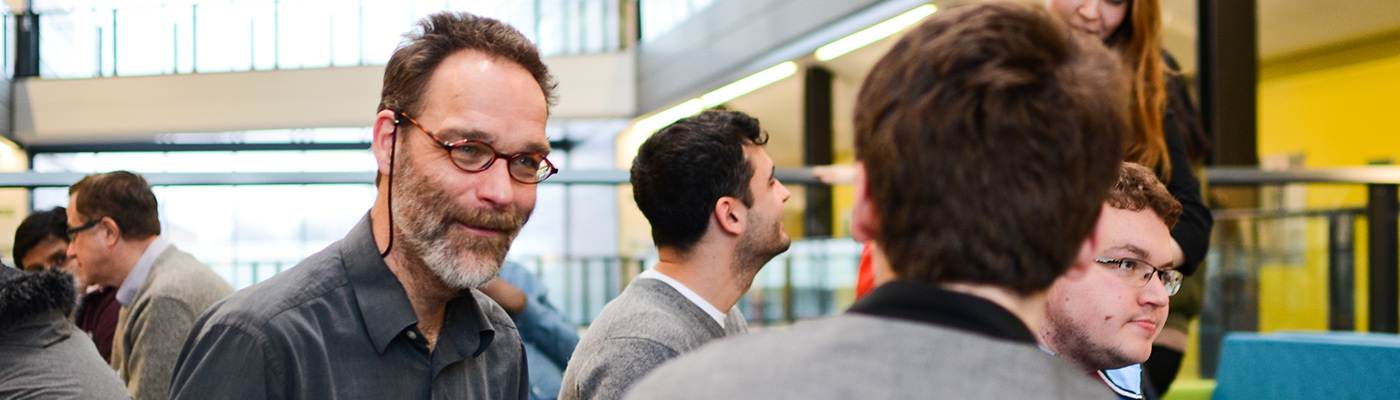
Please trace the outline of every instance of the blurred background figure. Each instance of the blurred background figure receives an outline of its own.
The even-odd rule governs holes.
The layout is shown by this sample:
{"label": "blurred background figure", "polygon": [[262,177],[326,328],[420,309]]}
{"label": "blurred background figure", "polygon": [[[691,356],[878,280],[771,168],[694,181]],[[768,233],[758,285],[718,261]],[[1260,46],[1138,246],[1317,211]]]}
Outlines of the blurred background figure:
{"label": "blurred background figure", "polygon": [[34,212],[24,219],[15,232],[13,257],[25,271],[35,273],[53,269],[63,270],[75,276],[81,297],[74,319],[78,327],[87,334],[96,346],[104,361],[110,362],[112,341],[121,304],[116,299],[116,287],[91,284],[77,264],[70,261],[66,254],[69,242],[65,207],[56,207],[50,210]]}
{"label": "blurred background figure", "polygon": [[479,289],[505,308],[516,324],[525,348],[530,384],[530,399],[535,400],[557,399],[559,393],[563,372],[579,340],[577,328],[566,320],[563,314],[547,300],[547,288],[528,270],[515,262],[505,262],[501,268],[498,277]]}
{"label": "blurred background figure", "polygon": [[0,399],[36,398],[49,399],[129,399],[129,395],[114,371],[102,360],[91,340],[76,330],[68,318],[74,307],[77,294],[72,276],[68,272],[55,268],[28,274],[7,266],[0,266],[0,361]]}

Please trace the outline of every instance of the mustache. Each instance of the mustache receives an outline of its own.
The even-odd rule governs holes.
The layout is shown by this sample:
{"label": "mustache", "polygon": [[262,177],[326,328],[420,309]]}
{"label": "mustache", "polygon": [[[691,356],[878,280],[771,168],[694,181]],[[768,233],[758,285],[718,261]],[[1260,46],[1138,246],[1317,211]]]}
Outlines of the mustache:
{"label": "mustache", "polygon": [[445,222],[454,221],[463,223],[470,226],[513,233],[520,230],[528,220],[529,214],[514,208],[510,208],[502,211],[492,211],[481,209],[465,209],[460,207],[450,206],[444,210],[443,218]]}

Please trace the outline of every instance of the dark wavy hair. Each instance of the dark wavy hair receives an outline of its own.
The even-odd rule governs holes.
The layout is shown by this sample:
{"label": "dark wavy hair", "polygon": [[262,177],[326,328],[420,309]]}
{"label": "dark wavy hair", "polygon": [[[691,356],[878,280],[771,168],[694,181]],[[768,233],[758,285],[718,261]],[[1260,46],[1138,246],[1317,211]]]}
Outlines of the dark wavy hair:
{"label": "dark wavy hair", "polygon": [[[14,261],[18,265],[27,253],[42,241],[51,236],[68,242],[67,231],[67,222],[66,209],[62,207],[56,207],[50,210],[37,211],[26,217],[20,224],[15,232],[13,253]],[[19,268],[25,268],[21,264]]]}
{"label": "dark wavy hair", "polygon": [[752,204],[752,195],[748,185],[755,172],[744,152],[743,145],[765,145],[768,137],[760,128],[758,120],[741,112],[711,110],[678,121],[662,129],[644,142],[639,149],[630,171],[634,197],[637,205],[650,223],[653,241],[657,247],[673,247],[685,253],[704,235],[716,201],[722,197],[734,197],[747,206]]}

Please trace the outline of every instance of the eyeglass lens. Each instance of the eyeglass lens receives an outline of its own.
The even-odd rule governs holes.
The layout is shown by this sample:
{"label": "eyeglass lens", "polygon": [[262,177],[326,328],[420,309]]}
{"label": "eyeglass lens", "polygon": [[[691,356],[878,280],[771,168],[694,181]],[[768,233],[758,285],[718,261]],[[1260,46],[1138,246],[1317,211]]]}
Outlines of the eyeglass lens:
{"label": "eyeglass lens", "polygon": [[482,142],[474,141],[469,141],[451,145],[451,151],[454,162],[458,167],[468,171],[481,171],[487,169],[498,158],[506,158],[508,171],[513,178],[524,183],[537,183],[552,175],[552,167],[545,158],[537,154],[529,153],[520,153],[509,156],[501,155],[488,145]]}
{"label": "eyeglass lens", "polygon": [[1179,289],[1183,276],[1179,271],[1167,269],[1158,269],[1145,261],[1126,258],[1117,260],[1099,259],[1098,263],[1117,264],[1120,270],[1130,282],[1140,287],[1145,286],[1151,279],[1154,274],[1158,276],[1169,296],[1174,295]]}

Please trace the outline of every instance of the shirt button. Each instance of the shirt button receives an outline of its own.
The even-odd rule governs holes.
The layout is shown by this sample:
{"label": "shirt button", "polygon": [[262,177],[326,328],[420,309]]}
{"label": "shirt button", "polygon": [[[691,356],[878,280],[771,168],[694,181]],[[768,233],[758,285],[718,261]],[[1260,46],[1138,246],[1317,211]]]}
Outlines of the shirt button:
{"label": "shirt button", "polygon": [[407,331],[407,337],[412,340],[416,340],[418,335],[413,331],[409,331],[408,333]]}

